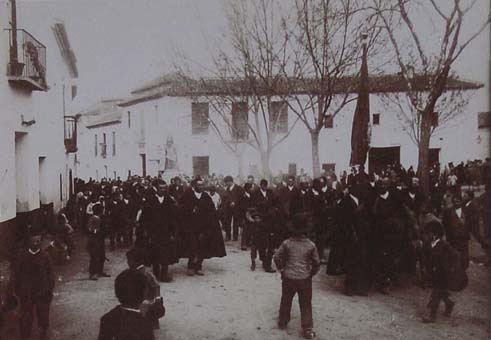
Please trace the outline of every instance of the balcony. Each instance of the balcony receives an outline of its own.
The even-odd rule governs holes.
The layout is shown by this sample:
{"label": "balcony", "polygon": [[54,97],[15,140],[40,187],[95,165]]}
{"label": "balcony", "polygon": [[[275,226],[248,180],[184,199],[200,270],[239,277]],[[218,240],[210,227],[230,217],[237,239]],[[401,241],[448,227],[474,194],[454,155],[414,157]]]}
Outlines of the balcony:
{"label": "balcony", "polygon": [[46,79],[46,47],[40,42],[25,30],[21,29],[14,30],[10,29],[5,30],[9,32],[10,62],[8,63],[7,74],[9,83],[13,86],[23,88],[32,91],[48,91]]}
{"label": "balcony", "polygon": [[73,153],[77,152],[78,148],[77,143],[77,117],[71,116],[65,116],[64,119],[64,142],[66,153]]}

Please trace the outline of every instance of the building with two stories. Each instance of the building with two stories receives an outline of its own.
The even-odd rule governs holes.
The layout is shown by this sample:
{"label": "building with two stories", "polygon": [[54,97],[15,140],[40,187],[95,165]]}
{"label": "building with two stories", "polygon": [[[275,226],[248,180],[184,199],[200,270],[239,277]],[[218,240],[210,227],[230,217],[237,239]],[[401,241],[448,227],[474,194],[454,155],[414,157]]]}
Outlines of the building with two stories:
{"label": "building with two stories", "polygon": [[57,19],[37,16],[26,8],[17,5],[15,1],[0,1],[0,22],[2,26],[0,33],[0,143],[0,232],[2,236],[0,250],[2,257],[16,238],[21,236],[26,230],[27,224],[43,227],[47,216],[60,209],[69,197],[76,147],[76,121],[66,115],[69,111],[76,95],[77,90],[75,81],[78,75],[75,55],[71,48],[64,23]]}

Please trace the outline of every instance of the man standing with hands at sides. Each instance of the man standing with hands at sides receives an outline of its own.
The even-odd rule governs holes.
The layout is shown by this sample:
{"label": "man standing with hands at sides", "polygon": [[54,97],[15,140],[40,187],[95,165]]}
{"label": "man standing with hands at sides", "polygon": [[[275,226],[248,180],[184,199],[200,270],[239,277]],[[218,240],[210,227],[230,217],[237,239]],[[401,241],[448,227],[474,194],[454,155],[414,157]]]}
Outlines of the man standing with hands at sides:
{"label": "man standing with hands at sides", "polygon": [[87,222],[88,237],[87,244],[87,250],[89,253],[90,260],[89,267],[89,279],[95,281],[100,277],[111,277],[103,271],[104,263],[106,258],[105,253],[105,239],[106,233],[102,225],[101,219],[102,209],[102,204],[96,204],[93,208],[93,214]]}
{"label": "man standing with hands at sides", "polygon": [[226,188],[222,198],[223,214],[223,227],[226,233],[226,240],[230,241],[233,236],[233,241],[237,241],[239,233],[239,226],[242,222],[241,212],[240,208],[239,203],[241,199],[244,194],[244,189],[239,186],[234,184],[233,178],[230,176],[225,176],[224,181]]}
{"label": "man standing with hands at sides", "polygon": [[211,223],[213,223],[215,210],[212,199],[203,189],[204,181],[200,178],[195,178],[191,183],[191,187],[182,195],[181,206],[182,221],[181,226],[181,235],[183,239],[183,249],[188,258],[188,269],[187,273],[189,276],[198,275],[203,276],[202,263],[206,253],[207,239],[210,235],[210,231],[212,227]]}
{"label": "man standing with hands at sides", "polygon": [[41,340],[47,339],[47,332],[49,325],[49,314],[55,282],[52,265],[48,254],[41,249],[42,237],[40,233],[30,232],[28,247],[24,249],[17,255],[12,263],[10,290],[18,297],[20,304],[20,327],[21,339],[29,339],[31,335],[31,331],[33,322],[33,312],[36,311],[36,314],[39,331],[39,336]]}
{"label": "man standing with hands at sides", "polygon": [[306,235],[311,228],[311,223],[308,221],[309,217],[306,213],[298,213],[293,216],[292,222],[288,225],[292,236],[283,242],[274,255],[274,261],[278,269],[281,273],[282,283],[282,295],[279,313],[278,326],[281,329],[285,329],[290,319],[293,296],[298,293],[301,316],[302,335],[306,339],[313,339],[316,335],[313,330],[312,309],[312,277],[319,271],[320,265],[320,261],[316,246],[313,242],[308,239]]}

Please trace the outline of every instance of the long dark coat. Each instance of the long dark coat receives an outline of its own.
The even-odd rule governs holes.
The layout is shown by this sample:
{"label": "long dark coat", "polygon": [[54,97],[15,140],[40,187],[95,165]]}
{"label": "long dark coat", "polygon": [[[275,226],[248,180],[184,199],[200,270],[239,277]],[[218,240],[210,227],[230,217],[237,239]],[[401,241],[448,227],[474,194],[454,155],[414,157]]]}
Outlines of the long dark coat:
{"label": "long dark coat", "polygon": [[188,189],[183,195],[179,204],[179,210],[180,222],[178,232],[178,258],[189,258],[190,243],[193,237],[197,237],[199,241],[199,253],[203,259],[226,256],[225,247],[217,213],[211,198],[206,192],[203,192],[200,199],[197,198],[192,189]]}
{"label": "long dark coat", "polygon": [[150,248],[150,252],[152,260],[158,263],[176,263],[176,245],[175,241],[177,226],[177,208],[175,200],[170,195],[165,195],[162,203],[160,203],[156,196],[150,196],[143,209],[142,212],[146,222],[145,228],[146,228],[149,236]]}

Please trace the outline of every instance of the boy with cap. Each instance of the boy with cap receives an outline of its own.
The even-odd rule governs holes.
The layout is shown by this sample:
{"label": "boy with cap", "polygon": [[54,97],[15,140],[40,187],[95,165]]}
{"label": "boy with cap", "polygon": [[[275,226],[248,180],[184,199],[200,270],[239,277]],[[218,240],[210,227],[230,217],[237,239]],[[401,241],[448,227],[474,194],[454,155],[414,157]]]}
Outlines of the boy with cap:
{"label": "boy with cap", "polygon": [[312,277],[319,271],[320,265],[319,255],[316,247],[314,243],[308,239],[306,235],[310,229],[311,225],[308,220],[308,216],[304,213],[298,213],[293,216],[292,222],[287,225],[293,235],[283,242],[274,255],[274,261],[278,269],[281,273],[282,281],[282,294],[279,315],[278,325],[280,329],[284,329],[290,320],[290,316],[293,297],[298,293],[301,316],[302,333],[304,338],[308,339],[312,339],[316,336],[313,330],[312,309]]}

